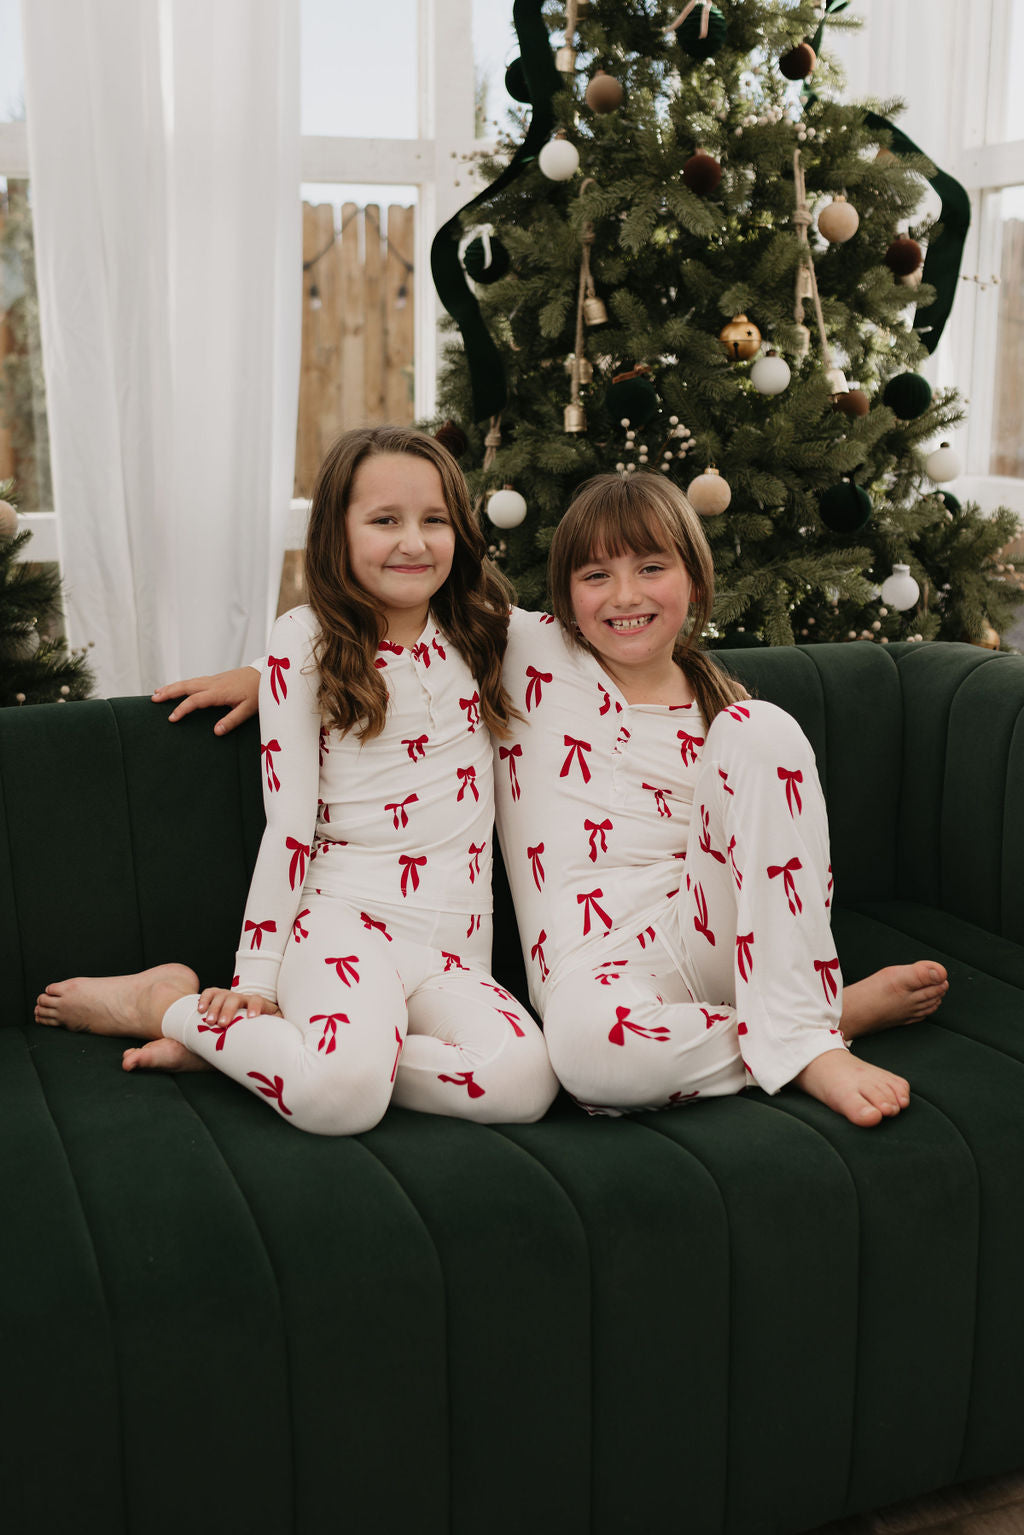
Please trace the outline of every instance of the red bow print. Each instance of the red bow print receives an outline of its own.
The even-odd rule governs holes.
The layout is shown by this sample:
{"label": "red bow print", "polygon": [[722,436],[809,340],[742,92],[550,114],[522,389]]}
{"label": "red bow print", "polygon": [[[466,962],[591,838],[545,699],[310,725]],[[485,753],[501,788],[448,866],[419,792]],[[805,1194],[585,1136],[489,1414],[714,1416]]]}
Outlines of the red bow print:
{"label": "red bow print", "polygon": [[741,704],[735,704],[724,711],[728,716],[737,722],[741,722],[745,719],[749,719],[750,715],[750,710]]}
{"label": "red bow print", "polygon": [[414,659],[421,662],[425,668],[429,668],[431,661],[431,656],[429,648],[425,642],[419,642],[412,648],[412,655]]}
{"label": "red bow print", "polygon": [[527,856],[531,863],[531,869],[536,888],[541,891],[544,883],[545,873],[540,854],[544,854],[545,846],[543,840],[535,847],[527,847]]}
{"label": "red bow print", "polygon": [[596,862],[598,854],[597,843],[600,840],[600,851],[607,854],[607,832],[613,829],[613,824],[610,819],[606,819],[598,823],[585,818],[584,825],[584,830],[588,832],[590,846],[589,857],[592,862]]}
{"label": "red bow print", "polygon": [[287,683],[283,673],[290,669],[290,661],[288,657],[279,658],[272,656],[267,656],[267,664],[269,669],[272,695],[275,702],[280,702],[286,699],[288,694]]}
{"label": "red bow print", "polygon": [[752,955],[751,951],[754,940],[754,933],[736,936],[737,964],[741,979],[748,981],[752,972]]}
{"label": "red bow print", "polygon": [[328,803],[318,798],[318,811],[320,819],[325,823],[330,823],[330,808]]}
{"label": "red bow print", "polygon": [[443,662],[446,658],[446,652],[436,635],[432,639],[431,643],[432,647]]}
{"label": "red bow print", "polygon": [[473,914],[470,918],[465,935],[467,939],[480,930],[481,922],[481,918],[479,914]]}
{"label": "red bow print", "polygon": [[654,926],[648,925],[645,929],[636,935],[641,949],[646,949],[648,942],[654,943],[656,936]]}
{"label": "red bow print", "polygon": [[654,793],[658,816],[664,818],[672,818],[672,812],[667,802],[667,797],[671,794],[672,790],[659,788],[644,782],[641,788]]}
{"label": "red bow print", "polygon": [[628,965],[628,961],[624,959],[604,962],[600,967],[596,977],[600,984],[608,985],[621,978],[619,969]]}
{"label": "red bow print", "polygon": [[694,928],[703,935],[711,945],[715,946],[716,938],[709,926],[708,909],[705,895],[699,882],[695,888],[695,900],[697,908],[697,913],[694,917]]}
{"label": "red bow print", "polygon": [[244,926],[244,932],[251,932],[253,936],[250,941],[250,950],[261,950],[263,932],[276,933],[276,922],[270,920],[258,923],[246,919]]}
{"label": "red bow print", "polygon": [[399,862],[403,867],[401,882],[401,895],[407,898],[410,873],[412,877],[412,888],[413,892],[417,891],[420,882],[418,870],[427,863],[427,857],[424,855],[417,857],[409,855],[399,855]]}
{"label": "red bow print", "polygon": [[698,748],[704,744],[705,738],[692,735],[684,731],[677,731],[677,738],[680,742],[680,752],[684,766],[691,765],[696,762],[698,755]]}
{"label": "red bow print", "polygon": [[[378,651],[382,651],[398,655],[403,654],[403,647],[387,640],[382,640],[378,646]],[[385,658],[378,656],[374,662],[375,667],[379,669],[386,667],[387,663]]]}
{"label": "red bow print", "polygon": [[596,898],[603,896],[603,889],[599,887],[592,891],[577,894],[577,903],[584,906],[584,920],[583,933],[585,937],[590,932],[592,911],[596,913],[603,923],[606,930],[612,927],[612,919],[605,910],[601,907]]}
{"label": "red bow print", "polygon": [[783,874],[785,891],[791,913],[795,915],[802,911],[802,902],[796,889],[792,873],[802,868],[800,860],[794,856],[783,866],[768,866],[767,871],[769,879],[776,878],[779,874]]}
{"label": "red bow print", "polygon": [[602,703],[599,711],[599,715],[603,716],[608,713],[611,707],[612,700],[609,692],[602,684],[598,683],[598,687],[602,695]]}
{"label": "red bow print", "polygon": [[728,774],[719,767],[718,771],[720,779],[721,777],[723,790],[731,796],[735,796],[735,791],[728,785]]}
{"label": "red bow print", "polygon": [[463,963],[458,955],[445,951],[441,951],[444,962],[444,969],[445,973],[449,972],[453,967],[463,971],[468,970],[468,966]]}
{"label": "red bow print", "polygon": [[360,958],[356,955],[338,957],[328,957],[323,960],[326,965],[335,967],[338,977],[347,988],[354,982],[358,985],[359,977],[356,965]]}
{"label": "red bow print", "polygon": [[397,1071],[397,1068],[403,1045],[402,1037],[397,1026],[395,1030],[396,1046],[396,1055],[390,1079],[391,1083],[394,1083]]}
{"label": "red bow print", "polygon": [[319,731],[318,749],[319,757],[319,765],[322,766],[325,758],[329,753],[329,729],[321,724]]}
{"label": "red bow print", "polygon": [[462,801],[467,788],[471,790],[475,801],[479,801],[480,796],[478,787],[476,783],[476,769],[473,765],[457,769],[457,777],[462,781],[457,796],[458,803]]}
{"label": "red bow print", "polygon": [[499,758],[508,761],[510,784],[513,801],[518,801],[521,795],[521,788],[518,780],[516,760],[522,756],[522,746],[517,744],[509,748],[499,747]]}
{"label": "red bow print", "polygon": [[778,778],[785,783],[786,798],[791,817],[794,817],[794,804],[796,813],[802,813],[802,802],[798,786],[803,780],[802,770],[788,770],[780,766],[777,770]]}
{"label": "red bow print", "polygon": [[742,888],[743,877],[736,864],[735,857],[736,837],[732,836],[727,848],[727,855],[732,868],[737,890]]}
{"label": "red bow print", "polygon": [[469,878],[471,883],[475,882],[476,878],[480,875],[480,858],[487,845],[485,844],[476,845],[471,842],[469,846]]}
{"label": "red bow print", "polygon": [[699,1096],[699,1089],[688,1093],[684,1093],[680,1090],[671,1094],[666,1107],[673,1106],[694,1100]]}
{"label": "red bow print", "polygon": [[589,783],[591,774],[587,761],[583,754],[592,750],[591,744],[574,738],[568,735],[564,735],[564,744],[570,748],[559,774],[560,778],[568,777],[574,758],[578,761],[584,783]]}
{"label": "red bow print", "polygon": [[284,1088],[283,1079],[276,1074],[272,1080],[261,1073],[249,1072],[247,1076],[264,1085],[259,1088],[260,1093],[270,1099],[275,1100],[282,1114],[291,1117],[292,1111],[288,1109],[283,1100],[283,1092]]}
{"label": "red bow print", "polygon": [[438,1080],[447,1083],[467,1087],[468,1095],[471,1099],[480,1097],[485,1095],[485,1090],[474,1081],[474,1073],[470,1071],[453,1076],[438,1074]]}
{"label": "red bow print", "polygon": [[297,884],[301,885],[305,876],[306,861],[309,856],[310,847],[289,836],[286,840],[286,848],[292,852],[289,868],[290,889],[295,889]]}
{"label": "red bow print", "polygon": [[364,926],[368,930],[378,930],[385,938],[389,942],[393,942],[392,935],[388,932],[384,922],[374,919],[364,911],[360,911],[360,918]]}
{"label": "red bow print", "polygon": [[273,739],[260,747],[261,754],[265,759],[268,792],[274,792],[280,790],[281,785],[273,763],[273,754],[281,750],[280,745],[277,739]]}
{"label": "red bow print", "polygon": [[479,694],[475,689],[470,699],[459,699],[460,707],[466,711],[467,715],[466,725],[469,732],[473,734],[480,721],[479,706]]}
{"label": "red bow print", "polygon": [[814,967],[821,977],[826,1001],[830,1003],[836,999],[838,994],[837,984],[832,972],[839,970],[839,961],[837,957],[829,961],[813,961]]}
{"label": "red bow print", "polygon": [[292,933],[294,941],[297,944],[309,936],[307,929],[302,926],[301,919],[310,915],[310,909],[306,908],[299,912],[293,922],[292,927]]}
{"label": "red bow print", "polygon": [[384,810],[392,812],[394,829],[408,826],[408,815],[405,807],[410,804],[418,802],[418,795],[414,793],[407,796],[402,802],[385,803]]}
{"label": "red bow print", "polygon": [[726,855],[712,848],[710,842],[710,811],[702,804],[699,811],[703,828],[699,843],[700,849],[716,861],[724,864],[726,860]]}
{"label": "red bow print", "polygon": [[542,928],[536,942],[531,949],[531,958],[538,962],[542,982],[546,979],[550,972],[546,962],[543,950],[543,945],[547,938],[546,931]]}
{"label": "red bow print", "polygon": [[412,762],[421,759],[425,756],[425,746],[428,742],[428,736],[424,734],[416,738],[409,739],[403,738],[401,743],[406,745],[409,758]]}
{"label": "red bow print", "polygon": [[834,883],[831,863],[828,866],[828,876],[825,906],[827,910],[830,906]]}
{"label": "red bow print", "polygon": [[526,691],[525,700],[527,713],[531,712],[534,705],[540,703],[542,699],[542,684],[550,684],[553,679],[553,674],[540,672],[530,664],[526,668],[526,674],[529,680]]}
{"label": "red bow print", "polygon": [[336,1036],[338,1023],[350,1023],[349,1018],[343,1012],[330,1015],[314,1015],[309,1018],[310,1025],[322,1020],[324,1024],[322,1034],[317,1046],[317,1051],[326,1055],[333,1053],[336,1048]]}
{"label": "red bow print", "polygon": [[204,1022],[199,1024],[197,1032],[210,1032],[218,1035],[215,1047],[215,1053],[223,1050],[228,1030],[244,1016],[241,1012],[237,1016],[226,1023],[209,1024]]}
{"label": "red bow print", "polygon": [[658,1042],[667,1042],[670,1037],[670,1030],[664,1026],[647,1027],[629,1021],[630,1008],[619,1006],[616,1010],[616,1021],[609,1033],[609,1042],[622,1047],[625,1042],[625,1029],[643,1038],[653,1039]]}
{"label": "red bow print", "polygon": [[510,1023],[514,1033],[519,1038],[525,1037],[525,1031],[521,1028],[518,1017],[515,1013],[500,1008],[495,1010]]}
{"label": "red bow print", "polygon": [[483,981],[481,985],[491,990],[504,1000],[513,1001],[515,1000],[510,993],[500,986],[490,981]]}
{"label": "red bow print", "polygon": [[728,1014],[723,1014],[711,1013],[701,1005],[700,1010],[704,1016],[706,1024],[706,1029],[711,1029],[717,1022],[728,1022]]}

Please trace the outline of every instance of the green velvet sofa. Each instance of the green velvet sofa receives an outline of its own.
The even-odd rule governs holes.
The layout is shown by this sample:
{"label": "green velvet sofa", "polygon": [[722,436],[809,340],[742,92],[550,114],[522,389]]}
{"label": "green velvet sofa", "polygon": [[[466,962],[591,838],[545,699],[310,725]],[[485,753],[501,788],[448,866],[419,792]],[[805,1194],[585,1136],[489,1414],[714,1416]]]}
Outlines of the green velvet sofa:
{"label": "green velvet sofa", "polygon": [[[262,820],[256,726],[220,741],[206,715],[169,729],[164,710],[138,698],[0,712],[0,985],[0,1287],[0,1528],[9,1535],[590,1535],[794,1532],[944,1485],[1024,1466],[1024,660],[956,645],[853,645],[736,652],[726,659],[753,690],[791,710],[813,741],[832,816],[838,946],[847,978],[907,957],[939,957],[950,969],[951,991],[935,1020],[875,1037],[862,1053],[910,1078],[914,1101],[896,1121],[861,1131],[790,1089],[615,1120],[587,1117],[564,1099],[536,1126],[484,1127],[392,1109],[372,1133],[338,1141],[300,1134],[223,1077],[123,1075],[118,1042],[35,1027],[31,1002],[45,982],[66,974],[121,972],[177,957],[213,981],[226,977]],[[521,972],[507,890],[498,889],[496,968],[515,987]]]}

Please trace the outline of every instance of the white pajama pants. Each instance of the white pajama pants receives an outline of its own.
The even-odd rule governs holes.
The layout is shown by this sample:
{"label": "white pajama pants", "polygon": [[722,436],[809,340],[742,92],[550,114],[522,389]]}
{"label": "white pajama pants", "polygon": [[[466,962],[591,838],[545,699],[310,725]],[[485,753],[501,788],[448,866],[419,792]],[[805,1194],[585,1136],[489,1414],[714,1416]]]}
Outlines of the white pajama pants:
{"label": "white pajama pants", "polygon": [[543,1009],[545,1033],[554,1070],[573,1097],[593,1112],[615,1113],[669,1107],[701,1096],[730,1094],[754,1084],[773,1094],[825,1050],[846,1048],[840,1031],[842,983],[830,926],[832,884],[826,812],[811,747],[793,718],[770,703],[750,701],[718,714],[708,732],[696,783],[683,882],[668,919],[641,934],[608,935],[614,946],[552,982]]}
{"label": "white pajama pants", "polygon": [[530,1122],[543,1116],[557,1092],[543,1037],[530,1015],[476,962],[457,951],[466,947],[466,916],[433,917],[435,947],[427,947],[391,931],[404,917],[375,906],[372,919],[336,897],[306,892],[297,937],[289,938],[279,972],[278,1003],[283,1015],[239,1016],[223,1027],[206,1024],[193,996],[178,999],[165,1014],[162,1031],[267,1101],[290,1124],[324,1135],[355,1134],[378,1123],[390,1102],[415,1110],[488,1122]]}

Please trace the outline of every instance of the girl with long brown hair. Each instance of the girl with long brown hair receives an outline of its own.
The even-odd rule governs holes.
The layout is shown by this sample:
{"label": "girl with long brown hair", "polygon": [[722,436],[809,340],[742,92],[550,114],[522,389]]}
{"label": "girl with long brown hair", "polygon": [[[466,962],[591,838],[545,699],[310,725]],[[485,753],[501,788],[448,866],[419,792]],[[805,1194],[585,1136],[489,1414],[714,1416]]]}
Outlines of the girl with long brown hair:
{"label": "girl with long brown hair", "polygon": [[341,436],[326,457],[314,491],[306,558],[309,603],[282,616],[274,626],[259,693],[266,825],[246,907],[232,987],[204,989],[185,966],[169,965],[132,977],[72,980],[49,987],[37,1001],[38,1022],[146,1038],[151,1042],[126,1052],[124,1066],[186,1069],[209,1063],[230,1075],[295,1125],[322,1134],[356,1133],[375,1125],[391,1101],[419,1110],[486,1121],[530,1121],[544,1114],[557,1089],[538,1025],[490,973],[493,792],[491,734],[504,735],[511,713],[500,675],[510,607],[508,587],[490,562],[457,464],[435,439],[401,428],[368,428]]}

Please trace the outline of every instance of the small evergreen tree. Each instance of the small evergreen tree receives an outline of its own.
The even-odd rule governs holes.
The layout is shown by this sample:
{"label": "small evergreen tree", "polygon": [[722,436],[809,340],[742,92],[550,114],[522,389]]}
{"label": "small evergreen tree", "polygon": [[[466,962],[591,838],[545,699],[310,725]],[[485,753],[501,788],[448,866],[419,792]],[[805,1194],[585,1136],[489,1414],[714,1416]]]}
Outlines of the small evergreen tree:
{"label": "small evergreen tree", "polygon": [[31,538],[30,532],[17,532],[12,501],[13,481],[0,481],[0,707],[87,698],[95,683],[83,650],[69,652],[64,637],[47,632],[60,620],[60,580],[54,565],[25,563],[23,554]]}
{"label": "small evergreen tree", "polygon": [[[729,509],[704,521],[715,555],[718,591],[711,640],[780,644],[852,637],[974,639],[1008,624],[1017,594],[995,569],[994,556],[1018,529],[1013,513],[960,505],[924,472],[924,449],[964,418],[955,390],[931,391],[916,371],[926,355],[928,310],[940,295],[916,273],[901,282],[886,263],[897,237],[935,244],[944,232],[938,223],[913,218],[934,167],[889,129],[900,103],[844,104],[838,68],[820,53],[803,88],[780,71],[780,60],[822,31],[822,6],[811,0],[720,0],[710,13],[710,49],[700,37],[701,4],[675,32],[666,30],[676,13],[655,0],[592,0],[580,13],[550,110],[581,157],[578,175],[553,181],[533,162],[475,214],[491,223],[489,246],[465,253],[483,319],[504,366],[508,398],[499,421],[475,420],[470,373],[462,347],[449,346],[441,376],[440,409],[465,428],[470,442],[464,463],[475,494],[509,483],[527,499],[527,518],[495,541],[525,604],[544,603],[546,546],[575,486],[596,472],[642,466],[666,472],[684,488],[713,465],[731,489]],[[767,395],[752,382],[756,357],[731,356],[719,334],[737,316],[749,317],[791,376],[781,392]],[[801,175],[812,211],[845,194],[860,220],[853,237],[829,243],[811,226],[805,239],[795,217]],[[920,599],[902,613],[879,602],[879,588],[897,562],[906,563],[920,586]],[[594,293],[608,308],[607,324],[583,328],[578,319],[586,285],[585,251]],[[592,81],[600,68],[622,87],[621,105],[596,110]],[[540,105],[536,92],[501,145],[510,155]],[[544,18],[556,33],[566,29],[565,7],[547,5]],[[564,408],[579,399],[586,429],[573,431]],[[828,0],[829,25],[844,25],[844,0]],[[820,298],[824,340],[816,324],[810,265]],[[489,180],[502,170],[496,160],[483,166]]]}

